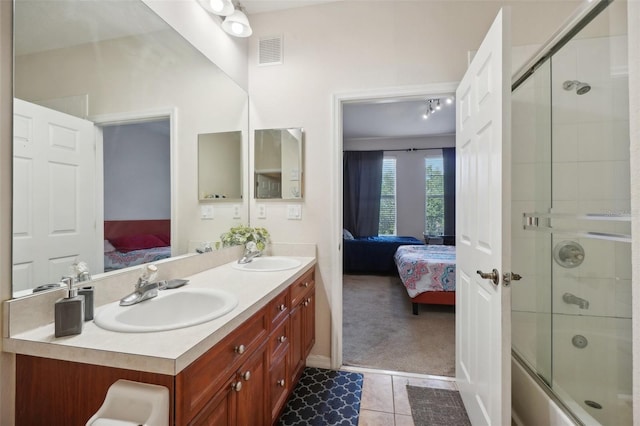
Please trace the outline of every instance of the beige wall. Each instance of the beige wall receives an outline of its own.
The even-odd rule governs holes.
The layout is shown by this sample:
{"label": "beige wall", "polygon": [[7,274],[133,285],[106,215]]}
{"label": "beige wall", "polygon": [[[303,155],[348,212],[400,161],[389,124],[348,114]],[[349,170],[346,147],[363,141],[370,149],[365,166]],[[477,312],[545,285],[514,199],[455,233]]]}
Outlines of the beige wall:
{"label": "beige wall", "polygon": [[[317,242],[319,265],[318,275],[317,341],[313,354],[330,357],[331,310],[329,305],[332,285],[331,278],[340,266],[331,264],[331,259],[337,247],[332,247],[332,236],[340,229],[333,229],[331,214],[338,200],[331,197],[333,133],[332,95],[381,88],[414,86],[434,83],[459,81],[467,67],[467,52],[477,49],[483,37],[503,2],[477,1],[368,1],[364,2],[339,2],[252,16],[251,22],[254,32],[249,45],[250,128],[305,127],[305,182],[302,221],[285,220],[285,203],[269,204],[267,219],[256,219],[254,204],[250,206],[251,223],[267,227],[276,241]],[[575,9],[580,2],[566,1],[519,1],[512,4],[514,45],[542,44]],[[284,65],[261,67],[257,65],[257,41],[260,37],[283,35]]]}

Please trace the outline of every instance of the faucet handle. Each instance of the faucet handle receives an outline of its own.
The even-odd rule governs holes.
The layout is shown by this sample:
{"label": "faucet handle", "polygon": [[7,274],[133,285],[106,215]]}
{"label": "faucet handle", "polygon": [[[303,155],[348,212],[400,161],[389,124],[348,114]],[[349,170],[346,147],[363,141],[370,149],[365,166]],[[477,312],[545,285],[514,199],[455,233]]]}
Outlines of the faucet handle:
{"label": "faucet handle", "polygon": [[138,287],[147,283],[154,280],[157,275],[158,267],[152,264],[147,264],[142,268],[142,272],[138,280]]}

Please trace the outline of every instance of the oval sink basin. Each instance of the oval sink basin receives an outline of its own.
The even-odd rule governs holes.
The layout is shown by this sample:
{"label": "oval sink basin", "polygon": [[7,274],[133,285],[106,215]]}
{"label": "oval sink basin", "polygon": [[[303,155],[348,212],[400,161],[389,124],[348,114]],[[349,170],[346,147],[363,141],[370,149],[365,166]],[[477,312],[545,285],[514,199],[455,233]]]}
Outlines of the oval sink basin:
{"label": "oval sink basin", "polygon": [[120,306],[118,302],[111,303],[98,311],[94,319],[94,323],[104,329],[121,332],[148,332],[163,331],[187,327],[203,323],[224,315],[234,309],[238,303],[237,297],[229,292],[213,289],[195,288],[161,291],[157,297],[126,307]]}
{"label": "oval sink basin", "polygon": [[232,267],[239,270],[261,272],[265,272],[280,271],[295,268],[300,266],[301,262],[296,259],[285,257],[270,256],[266,257],[260,257],[254,258],[251,262],[243,264],[233,263]]}

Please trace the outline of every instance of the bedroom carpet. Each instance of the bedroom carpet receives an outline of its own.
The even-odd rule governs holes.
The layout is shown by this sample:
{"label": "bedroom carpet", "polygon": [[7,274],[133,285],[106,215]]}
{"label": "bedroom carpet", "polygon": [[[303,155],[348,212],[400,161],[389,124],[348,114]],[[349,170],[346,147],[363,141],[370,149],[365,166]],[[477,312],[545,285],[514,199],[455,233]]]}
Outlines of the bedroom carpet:
{"label": "bedroom carpet", "polygon": [[453,306],[429,305],[420,305],[419,315],[413,315],[409,298],[399,278],[391,276],[343,275],[343,363],[347,365],[405,372],[453,377],[455,373],[455,311]]}
{"label": "bedroom carpet", "polygon": [[458,391],[420,387],[406,385],[407,391],[413,419],[415,426],[471,426],[471,424]]}

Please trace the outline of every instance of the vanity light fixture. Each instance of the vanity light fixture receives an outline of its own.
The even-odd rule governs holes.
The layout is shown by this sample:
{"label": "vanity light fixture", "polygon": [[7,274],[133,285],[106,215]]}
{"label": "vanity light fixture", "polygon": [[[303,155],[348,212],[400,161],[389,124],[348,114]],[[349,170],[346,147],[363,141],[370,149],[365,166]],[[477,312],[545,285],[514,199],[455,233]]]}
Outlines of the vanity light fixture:
{"label": "vanity light fixture", "polygon": [[221,16],[227,16],[232,14],[236,10],[231,0],[199,0],[200,5],[206,10],[211,13]]}
{"label": "vanity light fixture", "polygon": [[249,37],[252,33],[252,29],[246,16],[241,5],[237,3],[235,11],[224,19],[222,26],[223,30],[229,34],[233,36],[240,37]]}

